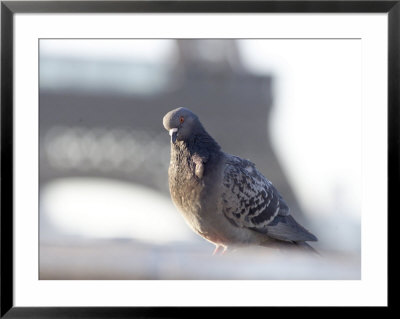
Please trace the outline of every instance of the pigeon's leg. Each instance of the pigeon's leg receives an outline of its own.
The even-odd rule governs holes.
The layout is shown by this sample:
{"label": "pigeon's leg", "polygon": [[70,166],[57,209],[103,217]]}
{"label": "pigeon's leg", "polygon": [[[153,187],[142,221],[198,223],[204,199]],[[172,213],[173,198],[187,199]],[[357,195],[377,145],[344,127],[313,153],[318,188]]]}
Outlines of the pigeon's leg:
{"label": "pigeon's leg", "polygon": [[213,255],[215,255],[219,253],[221,255],[225,253],[228,247],[226,246],[220,245],[216,245],[215,249],[213,253]]}
{"label": "pigeon's leg", "polygon": [[[224,247],[220,245],[216,245],[215,249],[214,250],[213,255],[219,254],[217,253],[219,252],[221,248],[222,248]],[[223,253],[225,251],[224,249]]]}

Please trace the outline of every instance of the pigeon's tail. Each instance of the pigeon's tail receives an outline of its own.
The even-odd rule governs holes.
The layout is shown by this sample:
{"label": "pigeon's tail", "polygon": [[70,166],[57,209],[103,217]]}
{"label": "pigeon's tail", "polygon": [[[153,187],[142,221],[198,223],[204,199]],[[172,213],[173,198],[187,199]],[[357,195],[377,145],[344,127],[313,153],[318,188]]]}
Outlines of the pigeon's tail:
{"label": "pigeon's tail", "polygon": [[286,241],[276,240],[273,242],[269,241],[265,243],[262,243],[259,245],[269,247],[274,247],[282,251],[283,252],[297,252],[315,256],[321,256],[321,254],[314,248],[306,242],[304,241]]}
{"label": "pigeon's tail", "polygon": [[316,255],[321,256],[319,252],[317,250],[307,243],[302,241],[303,242],[294,242],[294,245],[303,251],[308,252],[306,253],[311,253]]}

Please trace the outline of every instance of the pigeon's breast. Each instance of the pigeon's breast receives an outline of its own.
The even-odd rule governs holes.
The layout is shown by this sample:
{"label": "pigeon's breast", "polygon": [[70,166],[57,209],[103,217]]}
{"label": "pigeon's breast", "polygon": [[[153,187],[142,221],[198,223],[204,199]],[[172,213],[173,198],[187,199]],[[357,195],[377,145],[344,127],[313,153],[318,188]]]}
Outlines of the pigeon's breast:
{"label": "pigeon's breast", "polygon": [[197,231],[201,226],[202,197],[204,190],[204,181],[195,176],[193,163],[188,159],[187,161],[171,162],[169,169],[169,185],[171,197],[175,205],[185,218],[186,220],[193,229]]}
{"label": "pigeon's breast", "polygon": [[182,214],[187,222],[194,231],[207,238],[211,228],[210,222],[212,222],[214,216],[217,212],[217,186],[219,183],[218,178],[214,178],[219,174],[214,167],[212,159],[205,164],[204,174],[201,179],[196,174],[196,161],[190,156],[182,156],[182,154],[173,154],[169,168],[169,186],[172,200],[177,208]]}

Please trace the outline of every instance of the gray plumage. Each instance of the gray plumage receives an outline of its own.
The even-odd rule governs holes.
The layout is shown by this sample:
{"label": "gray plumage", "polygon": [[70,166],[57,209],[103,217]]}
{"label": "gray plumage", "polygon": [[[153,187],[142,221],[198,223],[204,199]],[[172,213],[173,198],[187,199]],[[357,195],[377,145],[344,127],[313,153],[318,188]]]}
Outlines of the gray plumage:
{"label": "gray plumage", "polygon": [[169,169],[169,185],[172,201],[185,218],[190,227],[198,234],[216,245],[216,250],[221,247],[225,249],[229,246],[256,244],[266,246],[289,246],[310,247],[304,242],[318,239],[294,220],[285,201],[269,180],[260,173],[252,162],[223,152],[218,144],[206,131],[195,114],[184,108],[178,108],[171,111],[164,116],[163,123],[165,129],[169,131],[171,136],[171,159]]}

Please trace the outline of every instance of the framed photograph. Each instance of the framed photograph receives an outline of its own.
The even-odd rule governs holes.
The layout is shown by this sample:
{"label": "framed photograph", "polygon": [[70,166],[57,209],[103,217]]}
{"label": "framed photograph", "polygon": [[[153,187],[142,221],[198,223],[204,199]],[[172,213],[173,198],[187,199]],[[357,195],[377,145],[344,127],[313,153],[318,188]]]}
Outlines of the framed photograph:
{"label": "framed photograph", "polygon": [[286,307],[369,306],[388,307],[388,214],[394,210],[398,182],[399,31],[400,1],[1,1],[1,317],[76,317],[80,318],[187,317],[193,310],[221,312],[226,307]]}

